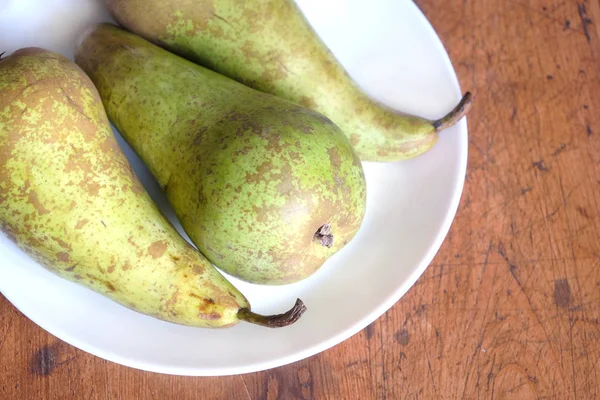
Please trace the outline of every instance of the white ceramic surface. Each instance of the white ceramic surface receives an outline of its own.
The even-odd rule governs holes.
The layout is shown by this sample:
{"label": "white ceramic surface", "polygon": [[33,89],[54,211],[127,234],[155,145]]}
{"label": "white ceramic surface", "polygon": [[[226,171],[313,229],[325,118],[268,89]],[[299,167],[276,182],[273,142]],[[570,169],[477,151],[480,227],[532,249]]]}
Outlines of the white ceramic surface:
{"label": "white ceramic surface", "polygon": [[[162,322],[126,309],[93,292],[57,277],[36,264],[0,234],[0,291],[22,312],[41,327],[68,343],[105,359],[144,370],[183,375],[219,375],[236,374],[272,368],[310,356],[331,347],[361,330],[391,307],[414,283],[423,272],[441,245],[455,214],[463,187],[467,156],[467,125],[464,119],[456,126],[444,132],[434,149],[417,159],[393,164],[365,163],[368,191],[368,211],[360,232],[350,245],[331,259],[314,275],[305,281],[283,287],[263,287],[232,280],[248,297],[256,311],[266,313],[280,312],[290,307],[297,296],[305,301],[308,311],[298,323],[290,327],[274,330],[243,324],[224,330],[195,329]],[[409,0],[300,0],[299,4],[319,33],[350,73],[369,94],[395,108],[433,118],[443,115],[455,105],[461,94],[453,68],[437,35],[416,6]],[[24,46],[40,46],[72,56],[75,38],[89,23],[110,20],[99,0],[0,0],[0,51],[10,52]],[[127,146],[121,141],[127,155],[153,197],[162,207],[166,207],[164,199],[146,170]]]}

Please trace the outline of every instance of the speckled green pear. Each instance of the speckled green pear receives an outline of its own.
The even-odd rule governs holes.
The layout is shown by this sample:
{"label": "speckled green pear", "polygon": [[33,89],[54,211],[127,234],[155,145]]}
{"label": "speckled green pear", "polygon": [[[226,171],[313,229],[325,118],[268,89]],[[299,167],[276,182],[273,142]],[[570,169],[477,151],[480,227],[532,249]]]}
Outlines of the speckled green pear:
{"label": "speckled green pear", "polygon": [[185,230],[204,255],[220,268],[246,281],[267,284],[282,284],[298,281],[312,274],[332,255],[348,243],[359,229],[365,210],[365,183],[362,167],[347,138],[329,119],[315,112],[274,96],[257,91],[166,51],[135,35],[111,25],[100,25],[86,36],[76,53],[76,61],[88,74],[97,86],[110,118],[148,166],[165,192]]}
{"label": "speckled green pear", "polygon": [[184,240],[160,213],[136,177],[116,142],[98,94],[89,78],[72,62],[60,55],[38,48],[26,48],[0,61],[0,224],[2,231],[24,251],[57,275],[90,288],[133,310],[170,322],[199,327],[222,327],[232,325],[242,320],[269,326],[281,326],[294,322],[305,309],[300,302],[286,314],[266,317],[251,313],[247,300],[214,268],[210,262]]}
{"label": "speckled green pear", "polygon": [[469,110],[471,98],[469,92],[454,110],[440,120],[430,120],[398,113],[376,102],[364,94],[349,76],[311,27],[293,0],[168,0],[156,1],[134,0],[106,0],[107,5],[118,22],[128,29],[165,48],[251,87],[286,99],[317,111],[328,117],[344,131],[362,160],[379,161],[395,161],[418,156],[432,147],[438,139],[438,132],[456,123]]}

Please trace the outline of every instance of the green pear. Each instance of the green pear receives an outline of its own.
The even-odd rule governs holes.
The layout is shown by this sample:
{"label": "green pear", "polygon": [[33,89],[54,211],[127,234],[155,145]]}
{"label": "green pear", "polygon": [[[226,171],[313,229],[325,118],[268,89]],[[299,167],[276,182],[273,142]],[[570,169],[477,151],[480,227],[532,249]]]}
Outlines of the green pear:
{"label": "green pear", "polygon": [[197,327],[226,327],[243,320],[267,326],[281,326],[295,322],[305,309],[300,301],[286,314],[266,317],[251,313],[247,300],[212,265],[209,261],[183,239],[158,210],[134,174],[113,135],[99,95],[88,77],[72,62],[60,55],[38,48],[23,49],[0,61],[0,224],[2,231],[24,251],[57,275],[85,286],[133,310],[170,322]]}
{"label": "green pear", "polygon": [[362,160],[375,161],[397,161],[417,156],[425,152],[436,143],[440,131],[456,123],[470,108],[471,97],[468,92],[455,109],[439,120],[429,120],[399,113],[369,98],[353,81],[311,27],[293,0],[174,0],[152,1],[130,0],[106,0],[108,7],[118,22],[128,29],[165,48],[255,89],[278,96],[317,111],[328,117],[344,131]]}
{"label": "green pear", "polygon": [[170,53],[133,34],[111,25],[100,25],[86,36],[76,53],[76,61],[91,77],[99,91],[109,117],[148,166],[165,192],[188,235],[206,257],[223,270],[244,280],[264,284],[283,284],[298,281],[312,274],[332,255],[349,242],[358,230],[364,216],[366,190],[362,167],[348,140],[335,124],[320,114],[274,96],[257,91]]}

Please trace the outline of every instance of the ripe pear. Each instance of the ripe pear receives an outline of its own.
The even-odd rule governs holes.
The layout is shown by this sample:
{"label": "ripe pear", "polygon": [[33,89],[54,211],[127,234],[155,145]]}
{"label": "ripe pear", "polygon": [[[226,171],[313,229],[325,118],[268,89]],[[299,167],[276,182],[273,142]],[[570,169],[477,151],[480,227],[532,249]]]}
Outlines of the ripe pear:
{"label": "ripe pear", "polygon": [[285,284],[303,279],[315,272],[325,260],[348,243],[357,232],[364,216],[366,187],[361,163],[344,134],[327,118],[315,112],[274,96],[257,91],[166,51],[135,35],[111,25],[99,25],[85,37],[76,53],[76,61],[94,81],[104,102],[109,117],[148,166],[162,187],[188,235],[208,259],[227,272],[249,282],[265,284]]}
{"label": "ripe pear", "polygon": [[286,314],[266,317],[251,313],[247,300],[213,267],[211,263],[183,239],[158,210],[134,174],[113,135],[99,95],[88,77],[72,62],[60,55],[38,48],[23,49],[0,61],[0,224],[2,231],[24,251],[57,275],[85,286],[133,310],[170,322],[197,327],[222,327],[232,325],[242,320],[268,326],[282,326],[294,322],[305,309],[300,301]]}
{"label": "ripe pear", "polygon": [[255,89],[281,97],[319,112],[328,117],[344,131],[362,160],[375,161],[397,161],[417,156],[425,152],[436,143],[440,131],[456,123],[470,108],[471,97],[468,92],[455,109],[439,120],[431,120],[399,113],[369,98],[355,83],[317,35],[293,0],[167,0],[150,2],[138,0],[106,0],[110,11],[118,22],[128,29],[165,48]]}

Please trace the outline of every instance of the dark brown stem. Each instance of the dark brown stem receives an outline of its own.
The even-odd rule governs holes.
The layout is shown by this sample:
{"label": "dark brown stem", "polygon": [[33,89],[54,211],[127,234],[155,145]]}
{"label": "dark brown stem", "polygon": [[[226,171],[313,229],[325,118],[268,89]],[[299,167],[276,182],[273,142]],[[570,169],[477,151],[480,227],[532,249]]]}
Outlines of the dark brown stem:
{"label": "dark brown stem", "polygon": [[314,236],[314,240],[319,242],[323,246],[330,248],[332,247],[334,241],[334,237],[331,231],[331,227],[329,224],[325,224],[319,228],[316,232]]}
{"label": "dark brown stem", "polygon": [[244,321],[262,326],[273,328],[285,327],[294,323],[301,317],[306,310],[306,307],[300,299],[297,299],[295,304],[290,310],[283,314],[265,316],[254,313],[247,308],[243,308],[238,311],[237,315],[239,319]]}
{"label": "dark brown stem", "polygon": [[440,131],[450,127],[457,123],[458,121],[468,113],[470,109],[472,104],[471,97],[472,97],[470,92],[467,92],[456,107],[444,117],[433,122],[433,126],[436,131]]}

